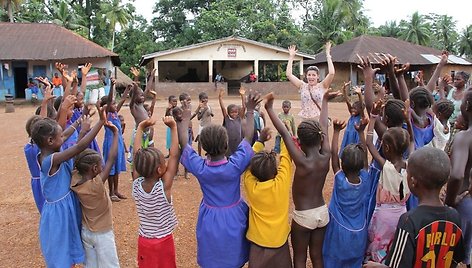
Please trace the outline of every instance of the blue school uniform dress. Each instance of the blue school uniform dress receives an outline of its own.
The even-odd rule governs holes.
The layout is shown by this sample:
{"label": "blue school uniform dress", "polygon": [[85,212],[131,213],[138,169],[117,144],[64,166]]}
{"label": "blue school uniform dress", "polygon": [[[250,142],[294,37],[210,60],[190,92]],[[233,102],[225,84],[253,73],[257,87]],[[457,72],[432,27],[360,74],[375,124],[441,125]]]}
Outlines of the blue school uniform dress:
{"label": "blue school uniform dress", "polygon": [[341,157],[343,151],[346,146],[350,144],[355,144],[359,143],[359,136],[357,130],[356,130],[354,125],[359,124],[361,117],[360,115],[354,116],[351,115],[348,121],[344,134],[339,153],[339,157]]}
{"label": "blue school uniform dress", "polygon": [[169,150],[170,150],[172,140],[171,139],[171,129],[168,127],[166,127],[166,149]]}
{"label": "blue school uniform dress", "polygon": [[369,173],[365,170],[361,170],[359,175],[360,181],[359,185],[350,183],[342,170],[335,174],[332,196],[329,205],[330,220],[327,226],[325,237],[323,244],[323,257],[324,267],[328,268],[351,267],[361,267],[364,259],[368,236],[368,218],[369,190]]}
{"label": "blue school uniform dress", "polygon": [[[71,117],[71,122],[73,123],[79,119],[83,114],[83,108],[74,108],[73,113]],[[89,144],[88,148],[94,150],[100,154],[100,148],[96,139],[95,137],[92,142]],[[80,133],[81,127],[80,125],[77,129],[77,133]]]}
{"label": "blue school uniform dress", "polygon": [[40,165],[37,159],[38,155],[40,151],[37,145],[33,143],[27,143],[24,147],[24,151],[28,166],[31,176],[31,186],[34,200],[38,210],[41,213],[43,205],[45,201],[42,192],[40,180]]}
{"label": "blue school uniform dress", "polygon": [[[428,144],[433,140],[434,136],[434,118],[431,114],[427,113],[426,112],[426,116],[428,117],[429,122],[430,122],[428,126],[424,128],[421,128],[415,125],[412,118],[411,122],[414,135],[415,149],[416,150],[421,148]],[[412,192],[407,202],[407,209],[408,211],[418,206],[418,199]]]}
{"label": "blue school uniform dress", "polygon": [[247,167],[254,153],[249,143],[244,139],[230,158],[214,162],[202,158],[187,144],[182,153],[181,162],[190,173],[194,174],[199,182],[203,195],[199,210],[198,220],[196,229],[197,245],[197,263],[204,268],[230,268],[241,267],[248,261],[249,251],[249,243],[246,238],[249,208],[241,196],[240,189],[240,177]]}
{"label": "blue school uniform dress", "polygon": [[[109,112],[107,118],[110,122],[118,128],[118,136],[119,134],[118,143],[118,150],[117,157],[114,164],[111,169],[109,174],[110,176],[117,175],[121,172],[126,170],[126,163],[125,150],[122,135],[121,123],[117,112]],[[108,159],[110,150],[112,146],[113,140],[113,132],[109,129],[105,127],[105,134],[103,144],[103,156],[105,163]]]}
{"label": "blue school uniform dress", "polygon": [[41,173],[40,178],[43,194],[46,200],[42,210],[39,228],[39,235],[41,250],[48,268],[59,268],[70,267],[74,264],[85,262],[85,253],[83,247],[80,233],[81,223],[81,214],[80,203],[74,192],[70,191],[71,175],[73,167],[71,159],[60,164],[59,169],[53,174],[49,175],[55,153],[44,158],[41,164]]}

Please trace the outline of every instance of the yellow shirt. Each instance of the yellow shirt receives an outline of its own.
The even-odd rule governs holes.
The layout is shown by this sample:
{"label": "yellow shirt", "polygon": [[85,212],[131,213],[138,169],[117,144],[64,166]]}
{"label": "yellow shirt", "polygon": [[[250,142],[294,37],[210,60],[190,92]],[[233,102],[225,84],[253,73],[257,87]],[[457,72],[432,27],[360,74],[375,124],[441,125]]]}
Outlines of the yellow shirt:
{"label": "yellow shirt", "polygon": [[[275,248],[282,247],[287,240],[290,230],[288,218],[289,208],[289,199],[292,176],[292,165],[291,158],[283,141],[281,147],[280,162],[277,174],[275,178],[264,182],[259,182],[255,176],[253,176],[249,169],[244,172],[244,186],[248,203],[250,208],[249,213],[249,225],[246,237],[248,240],[262,247]],[[264,149],[264,145],[260,142],[256,142],[253,147],[254,152],[256,153]]]}

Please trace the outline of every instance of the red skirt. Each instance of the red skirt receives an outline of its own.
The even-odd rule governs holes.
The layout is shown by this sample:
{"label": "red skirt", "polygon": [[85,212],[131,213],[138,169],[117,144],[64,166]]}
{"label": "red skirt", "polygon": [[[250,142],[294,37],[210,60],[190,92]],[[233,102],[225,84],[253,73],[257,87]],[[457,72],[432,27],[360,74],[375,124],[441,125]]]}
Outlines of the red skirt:
{"label": "red skirt", "polygon": [[176,268],[175,247],[172,233],[168,236],[161,238],[146,238],[139,236],[138,241],[138,266],[141,268]]}

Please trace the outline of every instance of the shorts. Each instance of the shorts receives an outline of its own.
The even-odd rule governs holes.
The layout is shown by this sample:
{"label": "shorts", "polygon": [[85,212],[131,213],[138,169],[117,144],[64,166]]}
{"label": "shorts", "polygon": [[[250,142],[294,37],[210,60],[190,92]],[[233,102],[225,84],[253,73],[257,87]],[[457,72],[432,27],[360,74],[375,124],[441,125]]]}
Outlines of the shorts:
{"label": "shorts", "polygon": [[281,247],[277,248],[270,248],[262,247],[258,245],[251,242],[250,246],[249,259],[249,266],[252,268],[263,268],[267,267],[276,268],[292,268],[292,261],[289,247],[287,240]]}
{"label": "shorts", "polygon": [[328,206],[324,205],[319,207],[311,209],[305,210],[300,211],[294,210],[292,219],[298,224],[303,227],[312,230],[324,227],[329,223],[329,212],[327,207]]}
{"label": "shorts", "polygon": [[138,264],[139,268],[158,268],[162,267],[169,268],[176,268],[175,247],[172,233],[171,234],[162,238],[146,238],[139,235],[138,242]]}
{"label": "shorts", "polygon": [[85,225],[83,225],[81,235],[86,257],[85,263],[85,267],[120,267],[117,253],[114,235],[113,230],[102,232],[93,232],[88,229]]}

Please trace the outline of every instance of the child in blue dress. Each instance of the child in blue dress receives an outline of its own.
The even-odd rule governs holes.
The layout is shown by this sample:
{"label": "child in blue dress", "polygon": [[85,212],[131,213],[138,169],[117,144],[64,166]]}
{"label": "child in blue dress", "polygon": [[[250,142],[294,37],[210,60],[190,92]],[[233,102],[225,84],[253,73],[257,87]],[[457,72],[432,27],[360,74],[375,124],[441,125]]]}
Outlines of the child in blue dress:
{"label": "child in blue dress", "polygon": [[[90,131],[76,145],[72,146],[65,150],[60,150],[63,143],[63,133],[61,128],[57,122],[51,119],[47,118],[42,119],[34,124],[32,128],[32,135],[33,141],[37,144],[40,149],[40,153],[38,157],[41,168],[40,180],[45,202],[42,210],[39,228],[39,237],[42,251],[47,267],[71,267],[72,265],[84,262],[85,256],[80,234],[81,215],[80,204],[75,194],[70,190],[71,180],[71,174],[73,166],[71,160],[73,157],[83,151],[97,134],[105,122],[105,115],[101,113],[100,119]],[[82,125],[82,131],[88,130],[84,123]]]}
{"label": "child in blue dress", "polygon": [[334,130],[331,150],[332,158],[332,169],[335,174],[333,190],[329,206],[330,220],[328,224],[323,245],[323,260],[325,268],[350,267],[361,267],[364,257],[368,236],[368,218],[369,192],[367,152],[367,148],[365,148],[365,141],[364,130],[368,122],[368,119],[363,119],[360,124],[355,126],[357,132],[359,132],[360,144],[348,144],[342,152],[341,160],[342,170],[340,167],[338,154],[337,156],[339,133],[346,126],[345,122],[334,120],[333,125]]}
{"label": "child in blue dress", "polygon": [[245,136],[234,153],[227,160],[225,156],[228,145],[228,134],[223,126],[213,125],[206,126],[200,135],[200,140],[202,147],[207,153],[207,159],[200,157],[188,143],[188,127],[191,115],[189,110],[185,110],[183,118],[178,127],[180,145],[182,149],[181,162],[199,181],[203,196],[200,206],[196,230],[197,242],[197,261],[200,266],[206,268],[228,268],[241,267],[247,262],[249,253],[249,244],[246,238],[246,234],[248,223],[248,206],[241,196],[240,187],[241,175],[248,166],[254,153],[250,144],[254,133],[253,114],[255,107],[260,100],[260,94],[254,95],[250,94],[248,98],[246,120],[244,132]]}
{"label": "child in blue dress", "polygon": [[342,91],[343,92],[348,111],[351,115],[346,126],[346,127],[339,152],[339,157],[341,157],[343,149],[349,144],[358,144],[359,140],[359,136],[357,130],[355,129],[355,125],[358,125],[361,119],[365,117],[363,100],[361,88],[355,86],[354,91],[360,99],[352,104],[351,104],[348,98],[348,94],[346,90],[351,82],[346,82],[348,83],[344,83]]}
{"label": "child in blue dress", "polygon": [[[177,99],[175,95],[170,95],[168,98],[168,107],[167,107],[165,112],[165,116],[172,116],[172,111],[177,105]],[[168,152],[166,158],[169,156],[171,144],[171,131],[169,127],[166,127],[166,148]]]}
{"label": "child in blue dress", "polygon": [[[115,162],[110,171],[108,180],[109,190],[110,199],[115,202],[119,201],[126,198],[127,197],[118,192],[118,185],[119,175],[121,171],[126,171],[126,162],[125,149],[122,136],[121,121],[118,115],[119,109],[121,108],[121,104],[117,107],[114,97],[115,80],[112,77],[110,90],[108,96],[102,97],[100,104],[102,105],[100,106],[107,105],[107,120],[111,122],[118,130],[118,153]],[[110,128],[105,128],[105,134],[103,144],[103,157],[105,162],[107,162],[109,155],[110,150],[112,146],[113,138],[113,133]],[[125,101],[125,98],[121,99]]]}

